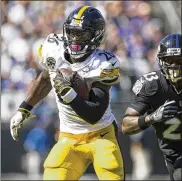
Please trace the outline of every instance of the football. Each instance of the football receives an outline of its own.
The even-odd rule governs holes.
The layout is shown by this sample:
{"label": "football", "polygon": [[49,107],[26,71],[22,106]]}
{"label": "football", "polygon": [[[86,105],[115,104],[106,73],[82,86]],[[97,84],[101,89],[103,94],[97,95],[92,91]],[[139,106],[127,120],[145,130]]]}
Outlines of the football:
{"label": "football", "polygon": [[82,78],[79,74],[75,72],[75,73],[74,75],[74,71],[70,70],[72,69],[61,68],[59,69],[63,76],[67,78],[71,82],[74,89],[78,94],[78,95],[87,100],[89,99],[89,92],[87,84],[84,78]]}

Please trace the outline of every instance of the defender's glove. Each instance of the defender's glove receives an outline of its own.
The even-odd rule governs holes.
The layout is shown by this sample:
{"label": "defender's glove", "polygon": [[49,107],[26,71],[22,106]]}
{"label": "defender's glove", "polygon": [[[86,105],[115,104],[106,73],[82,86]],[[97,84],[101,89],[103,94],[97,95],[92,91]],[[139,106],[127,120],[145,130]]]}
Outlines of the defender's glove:
{"label": "defender's glove", "polygon": [[12,118],[10,122],[10,130],[12,138],[16,141],[20,140],[19,139],[19,135],[20,129],[21,128],[23,123],[25,119],[35,118],[36,116],[32,114],[27,110],[23,108],[19,108],[15,115]]}
{"label": "defender's glove", "polygon": [[169,118],[173,118],[174,116],[178,114],[178,107],[176,103],[176,101],[172,100],[174,101],[169,101],[169,102],[167,101],[154,112],[149,115],[149,119],[155,122],[160,122],[164,121]]}

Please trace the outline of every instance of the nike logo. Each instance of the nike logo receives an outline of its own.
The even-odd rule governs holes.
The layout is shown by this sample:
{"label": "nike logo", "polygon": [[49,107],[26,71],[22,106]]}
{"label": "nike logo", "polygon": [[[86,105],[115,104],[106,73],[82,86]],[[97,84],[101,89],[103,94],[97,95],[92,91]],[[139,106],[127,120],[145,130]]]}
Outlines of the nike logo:
{"label": "nike logo", "polygon": [[107,132],[99,135],[102,137],[109,133],[110,132]]}
{"label": "nike logo", "polygon": [[112,64],[113,67],[115,65],[117,61],[113,63]]}

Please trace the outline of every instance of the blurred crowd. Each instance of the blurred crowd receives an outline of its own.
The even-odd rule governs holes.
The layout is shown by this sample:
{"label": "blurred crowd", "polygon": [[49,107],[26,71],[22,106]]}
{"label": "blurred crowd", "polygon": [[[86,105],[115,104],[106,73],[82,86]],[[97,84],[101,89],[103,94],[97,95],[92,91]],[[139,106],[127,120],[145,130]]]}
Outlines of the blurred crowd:
{"label": "blurred crowd", "polygon": [[[113,52],[119,59],[121,63],[121,72],[122,76],[121,83],[112,88],[112,101],[118,101],[119,91],[122,90],[131,90],[132,85],[136,78],[142,74],[150,71],[154,69],[156,65],[155,57],[156,47],[159,41],[163,36],[163,21],[159,18],[153,17],[151,3],[146,1],[62,1],[2,1],[2,11],[1,42],[2,46],[1,51],[1,78],[2,100],[6,105],[2,111],[2,117],[4,121],[8,120],[17,107],[31,85],[32,80],[40,73],[41,68],[39,65],[39,60],[37,50],[47,35],[53,32],[58,33],[62,33],[62,26],[69,13],[74,9],[82,5],[87,4],[94,6],[101,11],[106,20],[106,34],[104,43],[101,47]],[[50,118],[51,120],[51,109],[54,113],[55,107],[48,103],[51,101],[44,101],[48,104],[42,104],[40,109],[49,109]],[[42,113],[41,118],[45,112],[41,110],[37,109],[38,115]],[[17,100],[13,99],[11,95],[19,97]]]}
{"label": "blurred crowd", "polygon": [[[101,47],[115,54],[121,62],[121,82],[112,88],[111,93],[111,102],[123,102],[124,94],[131,92],[132,86],[136,79],[143,74],[151,71],[157,69],[156,56],[156,48],[161,38],[167,33],[165,30],[163,17],[158,17],[153,11],[152,1],[1,1],[1,59],[1,89],[2,93],[1,98],[1,118],[3,123],[9,123],[11,117],[15,112],[19,105],[25,97],[28,91],[31,87],[33,81],[41,71],[38,55],[38,48],[49,33],[62,33],[62,26],[69,13],[76,8],[82,5],[90,5],[99,9],[105,18],[106,22],[106,29],[105,40]],[[55,103],[54,96],[51,92],[43,101],[39,103],[33,111],[37,116],[34,122],[36,131],[44,135],[38,128],[45,128],[53,122],[55,123],[55,127],[58,127],[57,109]],[[30,132],[25,143],[25,148],[30,150],[35,149],[36,145],[40,148],[40,138],[34,138]],[[45,139],[41,146],[45,148]],[[33,123],[25,123],[28,125]]]}

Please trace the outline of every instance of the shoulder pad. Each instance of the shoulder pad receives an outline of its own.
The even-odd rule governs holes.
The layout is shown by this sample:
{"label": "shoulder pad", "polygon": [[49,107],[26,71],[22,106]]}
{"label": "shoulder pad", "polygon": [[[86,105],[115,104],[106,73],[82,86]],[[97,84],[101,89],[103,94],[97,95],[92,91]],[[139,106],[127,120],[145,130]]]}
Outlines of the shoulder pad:
{"label": "shoulder pad", "polygon": [[156,72],[151,72],[149,73],[148,73],[144,75],[139,79],[137,80],[132,89],[132,91],[136,94],[134,95],[143,94],[146,96],[151,96],[155,94],[157,92],[158,88],[158,84],[157,79],[158,81],[159,77]]}
{"label": "shoulder pad", "polygon": [[38,50],[38,54],[40,59],[39,63],[46,69],[53,69],[57,68],[60,63],[60,59],[62,58],[64,50],[63,47],[63,43],[61,39],[61,35],[53,34],[49,34],[42,45],[41,44]]}
{"label": "shoulder pad", "polygon": [[119,82],[120,78],[120,65],[119,61],[116,56],[111,53],[104,50],[102,50],[98,52],[98,58],[102,59],[101,60],[100,69],[99,81],[104,84],[109,85],[113,85]]}

